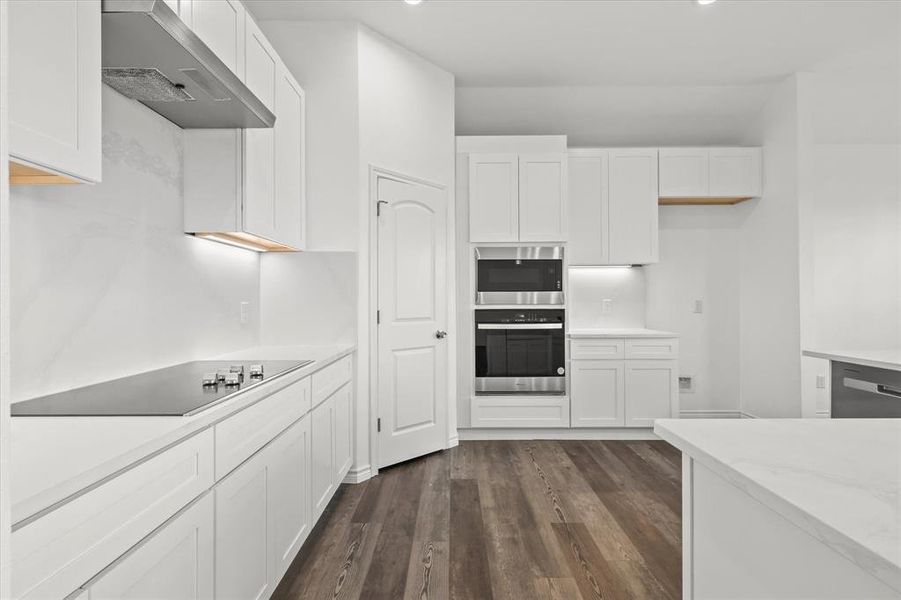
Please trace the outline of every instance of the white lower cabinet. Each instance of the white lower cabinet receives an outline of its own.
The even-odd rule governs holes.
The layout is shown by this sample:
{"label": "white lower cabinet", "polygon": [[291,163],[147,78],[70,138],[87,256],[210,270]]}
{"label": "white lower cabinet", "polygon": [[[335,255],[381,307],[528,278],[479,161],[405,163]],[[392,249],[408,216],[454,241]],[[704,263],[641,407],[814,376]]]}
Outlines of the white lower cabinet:
{"label": "white lower cabinet", "polygon": [[[678,364],[677,357],[678,341],[674,339],[604,339],[571,341],[570,394],[572,427],[622,427],[651,428],[655,419],[678,418]],[[592,350],[596,347],[610,348],[609,358],[593,358],[599,354]],[[592,359],[579,358],[590,355]]]}
{"label": "white lower cabinet", "polygon": [[332,496],[336,485],[334,465],[334,453],[335,395],[325,400],[313,409],[311,415],[312,442],[311,447],[311,467],[312,507],[314,520],[319,518]]}
{"label": "white lower cabinet", "polygon": [[352,437],[353,433],[353,401],[352,386],[346,384],[334,395],[335,427],[334,441],[335,447],[335,479],[337,484],[341,483],[352,465],[353,441]]}
{"label": "white lower cabinet", "polygon": [[599,360],[573,360],[571,371],[571,395],[572,399],[571,420],[571,427],[622,427],[625,423],[625,400],[624,365],[623,361]]}
{"label": "white lower cabinet", "polygon": [[266,599],[270,596],[308,534],[311,526],[309,485],[310,469],[310,417],[306,416],[293,425],[263,450],[249,459],[216,486],[216,598],[222,600]]}
{"label": "white lower cabinet", "polygon": [[213,599],[214,573],[214,523],[213,494],[207,494],[169,522],[114,565],[93,584],[76,596],[80,600],[141,600],[153,598],[207,600]]}

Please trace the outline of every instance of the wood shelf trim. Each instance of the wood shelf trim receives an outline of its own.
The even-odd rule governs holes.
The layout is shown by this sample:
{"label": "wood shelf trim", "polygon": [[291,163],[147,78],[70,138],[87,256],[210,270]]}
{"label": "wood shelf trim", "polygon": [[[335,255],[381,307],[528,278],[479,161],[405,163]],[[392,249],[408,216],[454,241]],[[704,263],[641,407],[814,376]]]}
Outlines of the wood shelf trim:
{"label": "wood shelf trim", "polygon": [[9,160],[9,183],[11,186],[24,185],[70,185],[83,183],[82,181],[56,173],[19,163]]}

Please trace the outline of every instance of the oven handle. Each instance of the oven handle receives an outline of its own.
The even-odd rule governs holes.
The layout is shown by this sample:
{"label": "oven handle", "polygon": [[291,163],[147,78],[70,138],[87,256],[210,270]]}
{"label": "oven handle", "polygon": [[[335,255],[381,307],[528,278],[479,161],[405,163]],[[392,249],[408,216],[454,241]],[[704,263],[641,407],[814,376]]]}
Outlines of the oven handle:
{"label": "oven handle", "polygon": [[525,323],[513,324],[491,323],[481,323],[477,324],[477,329],[488,330],[554,330],[563,328],[563,323],[539,323],[533,324]]}

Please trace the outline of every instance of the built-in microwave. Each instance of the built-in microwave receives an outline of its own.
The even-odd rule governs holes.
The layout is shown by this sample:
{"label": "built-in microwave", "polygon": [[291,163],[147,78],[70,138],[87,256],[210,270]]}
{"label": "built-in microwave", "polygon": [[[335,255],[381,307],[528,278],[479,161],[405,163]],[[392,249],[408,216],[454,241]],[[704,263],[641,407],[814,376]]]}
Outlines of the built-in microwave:
{"label": "built-in microwave", "polygon": [[564,304],[563,285],[563,247],[540,246],[542,247],[479,247],[475,249],[476,273],[476,305],[560,305]]}
{"label": "built-in microwave", "polygon": [[480,309],[475,311],[475,394],[554,394],[561,395],[565,393],[565,344],[564,313],[562,309]]}

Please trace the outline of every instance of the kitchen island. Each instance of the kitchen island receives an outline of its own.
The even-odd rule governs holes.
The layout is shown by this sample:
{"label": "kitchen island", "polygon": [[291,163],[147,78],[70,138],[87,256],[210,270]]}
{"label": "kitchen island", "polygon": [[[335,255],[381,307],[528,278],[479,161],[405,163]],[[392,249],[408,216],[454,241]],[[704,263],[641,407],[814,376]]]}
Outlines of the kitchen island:
{"label": "kitchen island", "polygon": [[882,419],[805,420],[784,419],[776,420],[658,420],[654,428],[656,434],[683,451],[683,597],[688,599],[765,598],[869,599],[901,597],[901,420]]}

